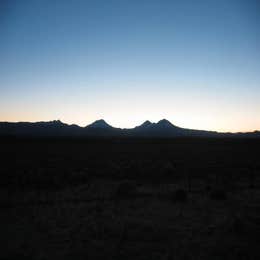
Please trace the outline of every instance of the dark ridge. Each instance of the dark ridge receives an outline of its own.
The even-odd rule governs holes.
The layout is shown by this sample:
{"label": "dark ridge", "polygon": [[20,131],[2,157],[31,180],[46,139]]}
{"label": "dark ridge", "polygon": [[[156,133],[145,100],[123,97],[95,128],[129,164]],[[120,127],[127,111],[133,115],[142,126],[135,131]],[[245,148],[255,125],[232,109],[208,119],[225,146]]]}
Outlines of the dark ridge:
{"label": "dark ridge", "polygon": [[7,122],[0,122],[0,136],[17,137],[135,137],[148,138],[155,137],[162,138],[185,137],[206,137],[217,138],[221,137],[242,138],[260,138],[260,131],[257,130],[253,132],[237,133],[222,133],[214,131],[197,130],[178,127],[164,118],[156,123],[153,123],[147,120],[142,124],[134,128],[126,129],[116,128],[110,125],[104,120],[100,119],[85,127],[81,127],[74,124],[70,125],[62,122],[60,120],[56,120],[44,122],[19,122],[15,123]]}
{"label": "dark ridge", "polygon": [[112,128],[112,126],[108,124],[105,120],[101,119],[99,120],[94,121],[92,124],[91,124],[86,127],[101,128]]}

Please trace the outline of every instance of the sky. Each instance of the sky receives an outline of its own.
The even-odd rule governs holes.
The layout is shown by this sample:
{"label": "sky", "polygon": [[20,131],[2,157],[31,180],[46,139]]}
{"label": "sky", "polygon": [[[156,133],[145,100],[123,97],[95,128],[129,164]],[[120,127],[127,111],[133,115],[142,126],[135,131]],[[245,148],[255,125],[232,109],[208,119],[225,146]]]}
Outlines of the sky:
{"label": "sky", "polygon": [[70,124],[74,123],[83,126],[102,118],[115,127],[127,128],[136,126],[147,120],[155,122],[164,118],[179,126],[188,128],[223,131],[252,131],[260,128],[260,2],[256,0],[170,0],[94,0],[90,1],[22,0],[1,0],[0,5],[0,121],[47,121],[57,119]]}

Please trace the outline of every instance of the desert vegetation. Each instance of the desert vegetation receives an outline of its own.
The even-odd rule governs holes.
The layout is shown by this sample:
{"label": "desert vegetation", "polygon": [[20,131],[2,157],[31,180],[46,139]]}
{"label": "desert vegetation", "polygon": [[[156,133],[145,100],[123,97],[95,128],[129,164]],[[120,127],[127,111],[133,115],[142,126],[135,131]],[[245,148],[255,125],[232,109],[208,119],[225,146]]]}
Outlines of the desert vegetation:
{"label": "desert vegetation", "polygon": [[260,254],[256,240],[260,233],[260,184],[258,151],[260,146],[260,140],[204,139],[100,139],[85,140],[21,139],[21,140],[1,140],[1,174],[0,205],[3,218],[1,222],[1,244],[0,259],[163,259],[259,259]]}

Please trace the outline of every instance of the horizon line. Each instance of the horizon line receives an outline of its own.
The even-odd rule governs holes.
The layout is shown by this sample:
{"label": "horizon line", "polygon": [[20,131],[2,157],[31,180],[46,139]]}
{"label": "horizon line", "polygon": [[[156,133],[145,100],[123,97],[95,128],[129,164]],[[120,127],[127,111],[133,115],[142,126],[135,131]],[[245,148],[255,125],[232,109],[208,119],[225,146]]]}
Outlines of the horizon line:
{"label": "horizon line", "polygon": [[95,120],[91,123],[84,125],[81,126],[81,125],[74,123],[68,123],[59,119],[49,120],[29,121],[0,121],[0,123],[42,123],[59,122],[63,124],[70,125],[74,125],[79,127],[82,128],[89,126],[98,121],[102,121],[102,120],[108,125],[116,129],[123,129],[121,130],[128,129],[133,129],[136,127],[140,126],[144,123],[148,121],[149,122],[152,124],[158,124],[159,122],[164,120],[172,124],[173,126],[185,129],[193,130],[206,131],[211,132],[231,134],[240,133],[248,133],[259,132],[260,130],[260,129],[256,129],[247,131],[227,131],[209,130],[194,128],[184,127],[173,124],[170,120],[164,118],[157,121],[158,122],[154,122],[152,121],[147,119],[147,120],[142,121],[142,123],[132,127],[116,127],[107,122],[105,119],[101,118],[96,120]]}

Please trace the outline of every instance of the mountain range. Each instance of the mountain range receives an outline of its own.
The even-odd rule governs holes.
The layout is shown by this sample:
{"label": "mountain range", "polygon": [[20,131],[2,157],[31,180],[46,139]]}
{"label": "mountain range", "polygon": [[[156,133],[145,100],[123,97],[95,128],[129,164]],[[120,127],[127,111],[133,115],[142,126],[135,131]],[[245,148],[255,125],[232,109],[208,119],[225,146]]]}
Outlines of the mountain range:
{"label": "mountain range", "polygon": [[142,124],[133,128],[124,129],[120,128],[116,128],[110,125],[104,120],[100,119],[87,126],[83,127],[74,124],[70,125],[57,120],[44,122],[37,122],[33,123],[29,122],[19,122],[15,123],[11,122],[0,122],[0,136],[19,137],[158,137],[162,138],[179,137],[237,137],[256,138],[260,138],[260,131],[237,133],[227,133],[212,131],[189,129],[176,126],[166,119],[161,120],[156,123],[146,121]]}

